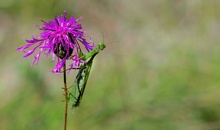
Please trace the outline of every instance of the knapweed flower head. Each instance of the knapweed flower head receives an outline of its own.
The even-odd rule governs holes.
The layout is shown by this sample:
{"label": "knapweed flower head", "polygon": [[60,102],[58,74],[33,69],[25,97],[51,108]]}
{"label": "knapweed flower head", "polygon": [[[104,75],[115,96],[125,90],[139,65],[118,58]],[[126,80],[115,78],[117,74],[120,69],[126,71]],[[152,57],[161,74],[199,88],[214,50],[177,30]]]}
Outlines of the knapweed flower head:
{"label": "knapweed flower head", "polygon": [[[38,26],[41,31],[42,31],[39,37],[34,37],[30,40],[26,40],[27,44],[21,47],[17,48],[18,51],[22,51],[26,54],[22,57],[27,57],[34,53],[36,49],[38,52],[34,57],[34,59],[32,65],[35,64],[37,65],[40,59],[42,53],[46,55],[47,56],[52,55],[52,61],[57,60],[56,66],[55,67],[55,68],[51,71],[56,73],[56,72],[60,71],[63,66],[66,62],[68,60],[72,60],[71,64],[70,64],[69,68],[76,67],[78,67],[82,61],[80,59],[77,52],[81,52],[81,50],[80,46],[84,46],[88,52],[94,48],[94,44],[91,39],[91,37],[87,36],[85,32],[82,25],[77,22],[83,18],[81,17],[77,19],[76,20],[73,16],[69,19],[66,18],[66,12],[64,12],[64,15],[59,16],[48,22],[42,21],[44,25],[45,26]],[[89,42],[86,40],[89,39]]]}

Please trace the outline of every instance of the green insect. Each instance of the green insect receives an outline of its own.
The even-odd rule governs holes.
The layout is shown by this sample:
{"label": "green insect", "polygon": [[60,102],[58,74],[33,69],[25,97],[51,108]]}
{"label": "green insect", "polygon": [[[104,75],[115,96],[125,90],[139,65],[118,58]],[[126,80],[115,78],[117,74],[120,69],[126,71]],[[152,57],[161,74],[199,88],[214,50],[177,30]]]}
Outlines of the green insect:
{"label": "green insect", "polygon": [[88,80],[92,65],[94,57],[98,54],[100,50],[103,50],[106,46],[101,41],[98,46],[87,54],[86,54],[81,57],[81,59],[85,61],[87,63],[85,63],[79,67],[79,70],[74,83],[72,91],[69,92],[69,98],[72,104],[72,108],[74,108],[78,107],[83,96],[84,91]]}

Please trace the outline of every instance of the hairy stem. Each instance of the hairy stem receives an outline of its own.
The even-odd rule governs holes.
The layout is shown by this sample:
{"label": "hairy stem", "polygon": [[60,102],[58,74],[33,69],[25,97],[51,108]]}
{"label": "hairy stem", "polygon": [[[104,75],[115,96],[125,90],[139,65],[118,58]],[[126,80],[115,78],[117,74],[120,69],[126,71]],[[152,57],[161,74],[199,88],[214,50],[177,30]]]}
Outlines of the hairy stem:
{"label": "hairy stem", "polygon": [[64,99],[65,104],[64,117],[64,130],[66,130],[67,122],[67,117],[68,103],[67,90],[66,76],[66,64],[64,64],[63,68],[64,82],[64,93],[63,93],[65,100]]}

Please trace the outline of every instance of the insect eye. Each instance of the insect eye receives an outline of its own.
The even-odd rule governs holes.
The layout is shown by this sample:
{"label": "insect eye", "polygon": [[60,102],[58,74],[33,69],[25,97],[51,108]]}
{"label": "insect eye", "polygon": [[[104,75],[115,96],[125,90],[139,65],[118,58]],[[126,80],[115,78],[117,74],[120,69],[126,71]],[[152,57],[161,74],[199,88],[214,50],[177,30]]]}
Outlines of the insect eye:
{"label": "insect eye", "polygon": [[99,48],[102,50],[107,46],[101,42],[99,44]]}

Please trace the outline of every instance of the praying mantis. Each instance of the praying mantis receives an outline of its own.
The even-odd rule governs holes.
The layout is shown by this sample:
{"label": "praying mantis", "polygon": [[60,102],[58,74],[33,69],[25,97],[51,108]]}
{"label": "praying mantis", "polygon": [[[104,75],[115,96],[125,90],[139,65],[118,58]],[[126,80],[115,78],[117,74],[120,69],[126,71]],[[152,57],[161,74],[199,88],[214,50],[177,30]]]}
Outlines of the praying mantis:
{"label": "praying mantis", "polygon": [[80,107],[79,106],[83,96],[86,85],[88,80],[92,65],[94,57],[98,54],[100,50],[102,50],[107,46],[101,42],[100,42],[98,46],[87,54],[86,54],[79,58],[81,59],[86,62],[78,68],[78,73],[74,82],[72,91],[71,91],[68,93],[70,102],[72,103],[72,108]]}

